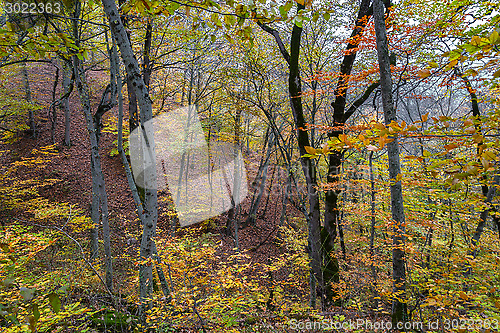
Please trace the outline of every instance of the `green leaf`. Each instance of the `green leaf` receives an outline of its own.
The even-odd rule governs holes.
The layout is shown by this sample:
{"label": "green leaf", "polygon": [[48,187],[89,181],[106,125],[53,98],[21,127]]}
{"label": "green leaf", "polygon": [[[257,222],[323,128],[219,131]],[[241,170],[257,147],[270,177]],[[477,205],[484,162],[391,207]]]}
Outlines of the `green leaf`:
{"label": "green leaf", "polygon": [[35,294],[36,290],[37,289],[33,289],[22,287],[20,289],[20,293],[24,300],[28,302],[32,300]]}
{"label": "green leaf", "polygon": [[40,316],[40,314],[39,309],[37,304],[33,304],[33,315],[36,323],[39,320]]}
{"label": "green leaf", "polygon": [[480,50],[480,48],[474,45],[470,44],[465,44],[461,46],[461,47],[468,52],[468,53],[473,54],[478,51]]}
{"label": "green leaf", "polygon": [[224,17],[224,21],[227,26],[231,26],[235,25],[236,21],[236,18],[234,16],[230,15],[225,15]]}
{"label": "green leaf", "polygon": [[303,24],[303,22],[302,17],[298,16],[296,18],[295,16],[294,23],[294,24],[300,28],[302,28]]}
{"label": "green leaf", "polygon": [[61,301],[59,297],[56,293],[51,293],[48,295],[49,301],[49,302],[53,310],[56,314],[60,311],[61,307]]}
{"label": "green leaf", "polygon": [[282,18],[286,18],[287,17],[287,13],[284,6],[283,5],[279,7],[280,14]]}
{"label": "green leaf", "polygon": [[319,18],[319,13],[315,13],[312,17],[312,22],[315,23],[316,23]]}

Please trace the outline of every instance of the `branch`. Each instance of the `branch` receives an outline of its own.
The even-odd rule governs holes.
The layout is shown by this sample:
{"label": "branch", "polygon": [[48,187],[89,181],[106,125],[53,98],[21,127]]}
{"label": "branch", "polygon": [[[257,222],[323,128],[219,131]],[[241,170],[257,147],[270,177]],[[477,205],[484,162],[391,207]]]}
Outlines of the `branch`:
{"label": "branch", "polygon": [[340,67],[340,73],[334,93],[335,99],[331,104],[333,108],[333,118],[336,123],[343,123],[345,116],[346,95],[348,87],[349,79],[357,53],[360,39],[370,18],[373,14],[373,7],[370,0],[362,0],[360,6],[355,26],[348,41],[348,44],[345,50],[345,55]]}
{"label": "branch", "polygon": [[374,90],[380,85],[380,81],[376,81],[369,86],[367,88],[362,96],[360,97],[352,104],[344,115],[344,122],[347,121],[350,116],[366,101]]}
{"label": "branch", "polygon": [[290,64],[290,55],[286,49],[280,36],[278,31],[269,27],[263,23],[259,21],[256,23],[266,32],[272,35],[275,39],[278,45],[280,51],[288,64],[289,66]]}
{"label": "branch", "polygon": [[[85,256],[84,250],[79,242],[67,233],[67,232],[60,228],[55,226],[51,226],[41,225],[27,221],[22,220],[18,218],[14,218],[17,220],[26,224],[38,227],[52,229],[60,232],[63,234],[77,245],[80,251],[82,258],[87,265],[88,265],[97,276],[104,286],[110,297],[111,297],[114,301],[115,297],[109,289],[101,276],[92,264]],[[71,216],[68,218],[71,219]]]}
{"label": "branch", "polygon": [[18,60],[5,63],[0,64],[0,68],[15,64],[20,63],[26,63],[30,62],[39,63],[48,63],[53,64],[53,62],[52,61],[44,60],[38,60],[25,59],[21,60]]}

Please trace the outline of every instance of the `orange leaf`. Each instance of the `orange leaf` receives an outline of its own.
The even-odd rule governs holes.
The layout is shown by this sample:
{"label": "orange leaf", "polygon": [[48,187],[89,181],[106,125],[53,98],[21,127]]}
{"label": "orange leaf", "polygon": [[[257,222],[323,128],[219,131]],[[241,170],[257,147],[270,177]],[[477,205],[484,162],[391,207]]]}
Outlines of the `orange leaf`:
{"label": "orange leaf", "polygon": [[429,77],[431,75],[431,71],[428,69],[423,69],[419,71],[418,70],[417,74],[419,77],[423,79]]}

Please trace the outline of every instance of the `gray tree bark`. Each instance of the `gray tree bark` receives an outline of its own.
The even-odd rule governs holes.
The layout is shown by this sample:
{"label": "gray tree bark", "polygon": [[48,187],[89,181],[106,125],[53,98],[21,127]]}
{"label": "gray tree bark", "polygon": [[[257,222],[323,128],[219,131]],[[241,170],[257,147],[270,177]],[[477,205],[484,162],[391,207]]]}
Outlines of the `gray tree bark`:
{"label": "gray tree bark", "polygon": [[[393,269],[393,289],[392,318],[393,324],[407,320],[406,287],[405,254],[404,250],[405,240],[405,218],[403,202],[402,185],[400,180],[398,181],[393,181],[390,188],[391,196],[391,205],[392,219],[394,220],[393,235],[393,251],[392,255]],[[375,27],[378,59],[380,70],[380,83],[384,114],[384,119],[387,126],[393,121],[397,121],[392,92],[392,83],[390,61],[384,13],[384,3],[380,0],[374,0],[373,5],[373,11]],[[396,135],[389,138],[393,140],[387,146],[388,151],[389,173],[390,179],[396,180],[401,172],[398,140]]]}
{"label": "gray tree bark", "polygon": [[[62,102],[62,106],[64,111],[65,123],[65,135],[64,142],[66,146],[71,146],[70,129],[70,125],[71,115],[69,105],[69,96],[65,96]],[[64,61],[63,66],[63,92],[65,95],[69,93],[70,89],[71,77],[71,72],[72,70],[69,64]]]}
{"label": "gray tree bark", "polygon": [[[23,77],[25,94],[25,98],[28,103],[31,103],[31,93],[28,74],[26,63],[27,62],[23,62],[22,67],[22,73]],[[29,111],[29,124],[30,130],[32,137],[35,137],[35,127],[34,112],[31,108]]]}
{"label": "gray tree bark", "polygon": [[[111,30],[119,47],[122,59],[136,95],[140,111],[140,124],[145,138],[147,150],[145,153],[150,154],[151,161],[156,161],[154,149],[155,145],[154,140],[154,135],[151,133],[147,134],[144,128],[144,124],[153,118],[151,102],[148,91],[141,74],[137,59],[135,57],[131,45],[124,27],[114,0],[102,0],[103,7],[110,24]],[[153,164],[153,167],[147,168],[144,175],[146,187],[144,196],[143,214],[144,220],[140,251],[141,260],[149,260],[155,253],[155,248],[154,239],[156,232],[157,219],[158,215],[157,206],[157,185],[156,168]],[[141,313],[144,318],[147,303],[147,299],[152,289],[153,277],[152,265],[142,264],[139,269],[140,292],[141,306]]]}
{"label": "gray tree bark", "polygon": [[[103,235],[105,258],[106,285],[110,292],[113,290],[112,260],[111,256],[109,219],[107,197],[104,178],[102,170],[95,127],[91,111],[91,105],[89,95],[88,88],[82,63],[77,56],[73,56],[73,67],[75,74],[75,80],[81,101],[87,128],[89,134],[91,149],[91,166],[93,190],[95,189],[100,203],[101,211],[101,218],[103,229]],[[80,44],[79,37],[78,20],[73,20],[73,32],[77,48]],[[81,5],[80,1],[75,1],[75,6],[74,17],[79,19],[81,11]]]}

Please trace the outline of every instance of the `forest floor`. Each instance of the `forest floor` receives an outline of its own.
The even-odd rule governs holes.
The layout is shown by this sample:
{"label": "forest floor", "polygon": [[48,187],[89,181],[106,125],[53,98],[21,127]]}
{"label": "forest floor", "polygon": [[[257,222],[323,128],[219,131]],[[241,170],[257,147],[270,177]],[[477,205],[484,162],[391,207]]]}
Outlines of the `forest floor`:
{"label": "forest floor", "polygon": [[[53,186],[42,190],[40,194],[56,202],[67,202],[75,205],[90,213],[91,184],[90,167],[90,144],[77,90],[75,88],[69,99],[71,114],[71,147],[64,146],[64,116],[58,107],[55,141],[56,150],[61,154],[54,155],[46,167],[37,174],[29,176],[41,178],[46,177],[56,178],[60,181]],[[126,240],[124,230],[129,228],[137,229],[138,217],[120,157],[110,155],[111,150],[116,147],[114,134],[103,132],[100,141],[100,155],[105,179],[112,226],[112,238],[118,242]],[[48,82],[48,78],[54,78],[54,66],[53,65],[34,66],[29,70],[30,86],[33,100],[46,107],[38,111],[36,119],[37,129],[36,138],[27,135],[16,142],[8,145],[4,144],[0,149],[11,152],[2,163],[30,156],[32,150],[53,144],[50,135],[51,124],[48,107],[52,102],[52,90],[53,82]],[[257,260],[260,255],[266,256],[275,251],[272,234],[276,231],[275,225],[279,220],[281,211],[276,209],[279,198],[275,191],[271,191],[271,197],[262,199],[262,204],[265,208],[259,208],[257,221],[253,226],[242,229],[239,234],[239,243],[242,250],[260,246],[254,253]],[[249,186],[249,192],[241,207],[240,221],[245,221],[249,209],[250,199],[254,191],[250,184],[256,175],[261,157],[256,151],[244,151],[245,163]],[[104,89],[108,79],[104,72],[89,72],[87,78],[91,91],[92,107],[95,111],[100,99],[100,94]],[[227,217],[227,212],[217,218],[212,230],[226,246],[223,252],[232,253],[234,246],[234,237],[225,235],[225,225]],[[158,227],[160,231],[168,231],[170,223],[165,214],[159,214]],[[117,115],[116,108],[106,113],[102,120],[104,124]],[[127,99],[124,103],[124,125],[127,126]],[[60,84],[57,89],[57,96],[60,96]],[[165,208],[159,199],[160,205],[159,209]],[[294,209],[292,214],[300,214]],[[117,243],[118,249],[123,244]],[[273,172],[271,167],[269,173]]]}
{"label": "forest floor", "polygon": [[[64,117],[61,109],[57,109],[57,125],[55,133],[55,147],[59,154],[53,155],[45,168],[25,174],[24,177],[47,178],[54,178],[58,180],[54,185],[41,189],[39,194],[54,202],[68,202],[84,210],[90,216],[91,183],[90,170],[90,144],[78,93],[75,88],[70,98],[71,120],[71,147],[64,146]],[[120,157],[110,155],[110,151],[116,147],[114,134],[103,132],[100,141],[100,153],[108,198],[110,213],[112,248],[114,260],[115,284],[118,288],[130,289],[127,285],[128,272],[134,269],[133,264],[121,255],[125,248],[130,256],[136,255],[140,241],[130,234],[138,235],[139,226],[134,204]],[[245,251],[247,262],[253,264],[266,263],[286,250],[279,246],[279,232],[277,226],[280,220],[282,198],[280,192],[271,190],[268,198],[264,197],[258,211],[256,223],[238,230],[239,250]],[[55,66],[49,64],[41,66],[32,66],[29,70],[30,87],[33,99],[45,107],[36,113],[37,130],[35,138],[26,135],[13,144],[1,144],[0,150],[10,152],[2,155],[0,162],[3,166],[10,161],[17,160],[30,156],[32,150],[53,144],[50,133],[51,124],[48,107],[52,102],[52,91],[53,83],[48,80],[54,77]],[[227,212],[201,228],[197,225],[177,229],[172,232],[168,215],[159,213],[158,232],[159,238],[180,235],[190,228],[196,232],[210,232],[218,245],[216,255],[221,258],[220,262],[236,253],[234,236],[225,235]],[[255,151],[243,151],[248,179],[248,195],[241,205],[240,223],[246,220],[255,188],[251,186],[256,176],[262,154]],[[88,72],[88,80],[91,92],[94,111],[108,79],[103,72]],[[301,213],[289,204],[286,213],[287,217],[300,217]],[[341,314],[354,318],[355,314],[345,310],[331,308],[330,313]],[[107,113],[103,118],[104,124],[117,114],[116,108]],[[277,281],[288,278],[286,272],[277,272],[273,278]],[[168,209],[164,200],[159,200],[159,210],[164,212]],[[271,166],[268,173],[280,172],[279,166]],[[125,100],[125,119],[127,119],[126,109],[127,101]],[[56,95],[60,96],[60,84]],[[102,286],[94,291],[102,290]]]}

